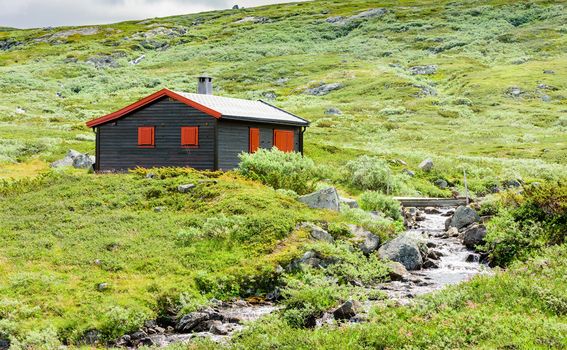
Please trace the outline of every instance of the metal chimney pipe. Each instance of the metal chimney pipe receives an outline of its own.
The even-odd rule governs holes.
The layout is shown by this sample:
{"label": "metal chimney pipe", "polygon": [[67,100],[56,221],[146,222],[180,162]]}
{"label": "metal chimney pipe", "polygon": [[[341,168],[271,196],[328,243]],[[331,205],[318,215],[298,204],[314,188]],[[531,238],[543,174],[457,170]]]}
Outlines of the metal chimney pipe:
{"label": "metal chimney pipe", "polygon": [[212,77],[205,76],[201,76],[199,77],[198,78],[198,89],[197,93],[199,94],[212,95],[213,93]]}

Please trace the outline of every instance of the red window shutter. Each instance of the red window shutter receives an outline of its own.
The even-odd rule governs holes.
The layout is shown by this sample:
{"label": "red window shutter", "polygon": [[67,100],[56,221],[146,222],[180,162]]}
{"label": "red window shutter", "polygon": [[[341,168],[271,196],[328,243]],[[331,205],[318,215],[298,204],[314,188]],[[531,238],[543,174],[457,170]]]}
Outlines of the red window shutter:
{"label": "red window shutter", "polygon": [[194,147],[198,146],[199,142],[198,138],[199,128],[197,127],[182,127],[181,130],[181,145],[185,147]]}
{"label": "red window shutter", "polygon": [[249,152],[252,153],[256,152],[259,148],[260,144],[260,130],[257,128],[250,128],[249,133]]}
{"label": "red window shutter", "polygon": [[138,130],[138,146],[145,147],[151,147],[155,146],[155,128],[153,127],[139,127]]}
{"label": "red window shutter", "polygon": [[284,152],[292,152],[295,150],[294,143],[294,132],[289,130],[274,130],[274,146],[280,150]]}

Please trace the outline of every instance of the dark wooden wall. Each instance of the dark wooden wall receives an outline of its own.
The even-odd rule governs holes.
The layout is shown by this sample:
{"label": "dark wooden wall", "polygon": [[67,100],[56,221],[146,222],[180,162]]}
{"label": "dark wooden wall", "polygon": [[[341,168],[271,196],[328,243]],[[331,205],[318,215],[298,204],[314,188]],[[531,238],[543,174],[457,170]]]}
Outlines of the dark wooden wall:
{"label": "dark wooden wall", "polygon": [[268,149],[273,147],[273,129],[286,130],[294,130],[294,136],[295,150],[301,153],[300,131],[300,127],[276,125],[274,124],[245,122],[241,121],[234,121],[220,118],[217,125],[218,131],[218,168],[221,170],[230,170],[238,167],[240,152],[249,152],[249,127],[260,128],[260,148],[266,148]]}
{"label": "dark wooden wall", "polygon": [[[97,170],[105,171],[114,170],[120,171],[137,167],[160,167],[164,166],[191,167],[198,169],[215,169],[215,137],[217,120],[210,116],[180,102],[165,97],[155,102],[142,108],[116,121],[105,124],[98,127]],[[181,148],[181,126],[199,126],[199,148]],[[155,148],[138,148],[138,126],[155,126]]]}

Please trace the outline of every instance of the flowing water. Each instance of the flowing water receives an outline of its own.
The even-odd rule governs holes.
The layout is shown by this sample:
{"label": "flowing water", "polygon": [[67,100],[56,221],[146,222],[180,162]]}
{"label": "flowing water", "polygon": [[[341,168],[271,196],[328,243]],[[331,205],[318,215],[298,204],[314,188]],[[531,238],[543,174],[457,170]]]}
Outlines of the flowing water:
{"label": "flowing water", "polygon": [[386,283],[381,285],[380,289],[384,290],[390,299],[396,300],[403,304],[407,304],[416,296],[438,290],[448,285],[455,284],[468,280],[477,274],[490,273],[489,267],[479,262],[479,256],[464,246],[458,237],[447,237],[445,230],[445,221],[450,208],[439,209],[438,214],[426,214],[424,221],[419,222],[420,228],[407,230],[408,233],[424,237],[432,250],[438,251],[441,256],[436,262],[438,268],[429,268],[410,272],[410,276],[406,280]]}
{"label": "flowing water", "polygon": [[[441,255],[439,259],[435,261],[437,268],[428,268],[417,271],[412,271],[404,281],[395,281],[382,284],[377,287],[385,292],[389,298],[397,301],[402,304],[410,303],[414,297],[439,290],[448,285],[455,284],[468,280],[477,274],[490,273],[489,268],[479,262],[478,255],[466,248],[457,237],[447,237],[444,228],[448,213],[452,209],[444,208],[435,213],[425,214],[425,220],[421,221],[418,229],[411,229],[406,232],[424,238],[431,250],[435,250]],[[208,332],[199,332],[187,334],[167,333],[150,335],[152,342],[158,346],[166,346],[173,343],[186,343],[196,338],[207,337],[218,342],[224,342],[228,340],[233,332],[244,329],[242,322],[255,321],[266,315],[277,311],[279,307],[272,304],[253,305],[243,302],[238,302],[233,304],[223,304],[216,308],[225,320],[223,326],[227,330],[226,334],[221,335]],[[370,303],[365,305],[370,307]]]}

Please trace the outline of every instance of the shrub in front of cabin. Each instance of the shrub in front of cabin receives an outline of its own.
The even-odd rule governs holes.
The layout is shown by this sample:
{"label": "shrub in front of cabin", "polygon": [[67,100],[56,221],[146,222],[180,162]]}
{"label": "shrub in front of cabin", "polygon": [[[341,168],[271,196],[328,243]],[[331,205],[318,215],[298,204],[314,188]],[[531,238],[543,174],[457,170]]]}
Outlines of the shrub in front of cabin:
{"label": "shrub in front of cabin", "polygon": [[239,172],[244,176],[253,180],[259,181],[276,189],[285,189],[294,191],[299,194],[305,194],[313,191],[315,184],[319,178],[317,168],[311,159],[303,156],[299,153],[293,152],[287,153],[274,148],[270,150],[264,149],[260,149],[253,154],[245,153],[240,154]]}

